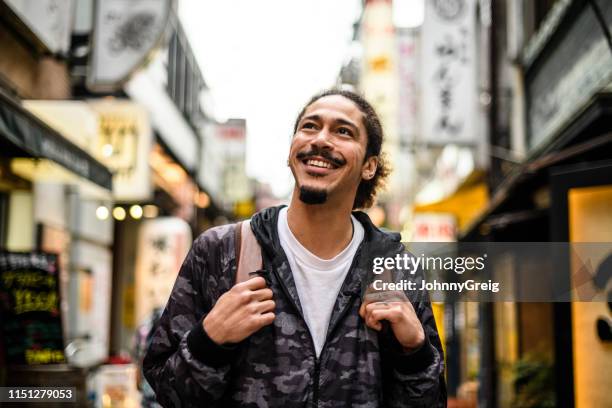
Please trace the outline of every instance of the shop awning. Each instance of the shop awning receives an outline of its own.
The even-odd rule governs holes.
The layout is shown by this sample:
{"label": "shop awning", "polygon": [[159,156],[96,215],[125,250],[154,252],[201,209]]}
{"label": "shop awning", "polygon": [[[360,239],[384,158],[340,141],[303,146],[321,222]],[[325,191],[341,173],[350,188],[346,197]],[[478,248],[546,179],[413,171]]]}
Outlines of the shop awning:
{"label": "shop awning", "polygon": [[488,189],[485,182],[485,174],[481,171],[475,170],[466,178],[452,194],[437,202],[424,204],[417,204],[413,209],[414,213],[425,213],[429,212],[453,214],[457,219],[457,226],[460,233],[469,226],[471,222],[477,218],[486,207],[489,201]]}
{"label": "shop awning", "polygon": [[[465,227],[460,236],[460,240],[466,240],[473,239],[479,227],[485,223],[492,225],[499,224],[503,225],[540,216],[542,209],[535,207],[525,208],[524,197],[531,197],[537,188],[547,184],[549,175],[546,171],[556,165],[603,160],[607,158],[612,144],[612,131],[590,139],[581,143],[575,144],[560,150],[552,150],[523,164],[514,170],[496,189],[486,209],[477,217]],[[513,205],[509,204],[518,198],[517,203]]]}
{"label": "shop awning", "polygon": [[103,165],[97,161],[90,155],[66,139],[31,113],[26,110],[16,101],[0,92],[0,154],[15,157],[29,157],[50,159],[74,173],[108,190],[112,190],[112,173]]}

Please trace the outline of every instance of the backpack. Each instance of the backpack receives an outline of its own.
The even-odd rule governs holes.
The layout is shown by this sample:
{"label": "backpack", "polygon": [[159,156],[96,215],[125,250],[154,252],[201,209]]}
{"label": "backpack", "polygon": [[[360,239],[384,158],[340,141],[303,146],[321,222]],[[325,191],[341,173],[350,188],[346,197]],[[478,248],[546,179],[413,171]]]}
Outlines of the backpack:
{"label": "backpack", "polygon": [[235,284],[249,280],[254,276],[261,276],[262,264],[263,266],[261,248],[250,226],[250,219],[236,224],[235,233],[235,257],[237,265],[236,271]]}

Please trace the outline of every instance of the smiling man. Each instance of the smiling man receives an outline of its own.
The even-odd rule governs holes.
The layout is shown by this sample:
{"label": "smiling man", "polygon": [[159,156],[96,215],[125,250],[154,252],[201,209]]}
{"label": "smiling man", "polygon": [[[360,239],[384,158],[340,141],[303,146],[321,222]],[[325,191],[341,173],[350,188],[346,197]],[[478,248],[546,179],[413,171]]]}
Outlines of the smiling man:
{"label": "smiling man", "polygon": [[388,172],[381,154],[383,134],[379,119],[367,101],[357,94],[342,90],[329,90],[313,97],[306,105],[296,120],[288,163],[296,182],[290,205],[265,209],[252,217],[250,226],[262,252],[263,268],[259,276],[236,284],[236,225],[227,225],[210,229],[197,238],[185,261],[144,362],[145,376],[156,391],[158,400],[163,406],[235,407],[433,407],[446,405],[443,354],[430,306],[426,295],[400,292],[394,301],[373,301],[363,294],[371,270],[371,248],[376,247],[390,257],[405,252],[397,234],[385,233],[375,227],[365,213],[354,210],[369,207]]}

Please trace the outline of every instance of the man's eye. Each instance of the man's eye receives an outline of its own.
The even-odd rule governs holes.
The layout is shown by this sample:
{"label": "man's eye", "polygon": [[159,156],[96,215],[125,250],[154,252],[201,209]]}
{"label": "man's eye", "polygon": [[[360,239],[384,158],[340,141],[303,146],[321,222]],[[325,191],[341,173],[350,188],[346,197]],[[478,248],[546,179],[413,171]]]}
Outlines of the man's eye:
{"label": "man's eye", "polygon": [[338,129],[338,133],[345,135],[352,136],[353,134],[351,130],[343,127]]}
{"label": "man's eye", "polygon": [[316,127],[314,123],[311,122],[307,122],[302,125],[303,130],[304,129],[314,129]]}

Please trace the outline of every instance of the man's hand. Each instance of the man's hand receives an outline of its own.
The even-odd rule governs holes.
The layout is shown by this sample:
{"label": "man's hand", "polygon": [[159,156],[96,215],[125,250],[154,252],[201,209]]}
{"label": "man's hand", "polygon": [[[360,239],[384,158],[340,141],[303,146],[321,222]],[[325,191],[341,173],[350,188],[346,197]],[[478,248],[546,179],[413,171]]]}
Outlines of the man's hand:
{"label": "man's hand", "polygon": [[261,328],[272,323],[275,317],[274,313],[275,303],[272,299],[274,293],[267,286],[263,277],[255,277],[244,282],[238,283],[220,297],[210,312],[203,321],[203,328],[212,341],[220,345],[228,343],[237,343],[245,339]]}
{"label": "man's hand", "polygon": [[406,351],[412,351],[420,347],[425,342],[425,334],[422,326],[411,303],[402,291],[394,291],[389,301],[377,301],[375,297],[368,299],[367,295],[360,308],[359,312],[360,316],[364,319],[367,326],[377,331],[382,330],[382,325],[381,320],[387,320],[390,324],[392,330],[396,338]]}

